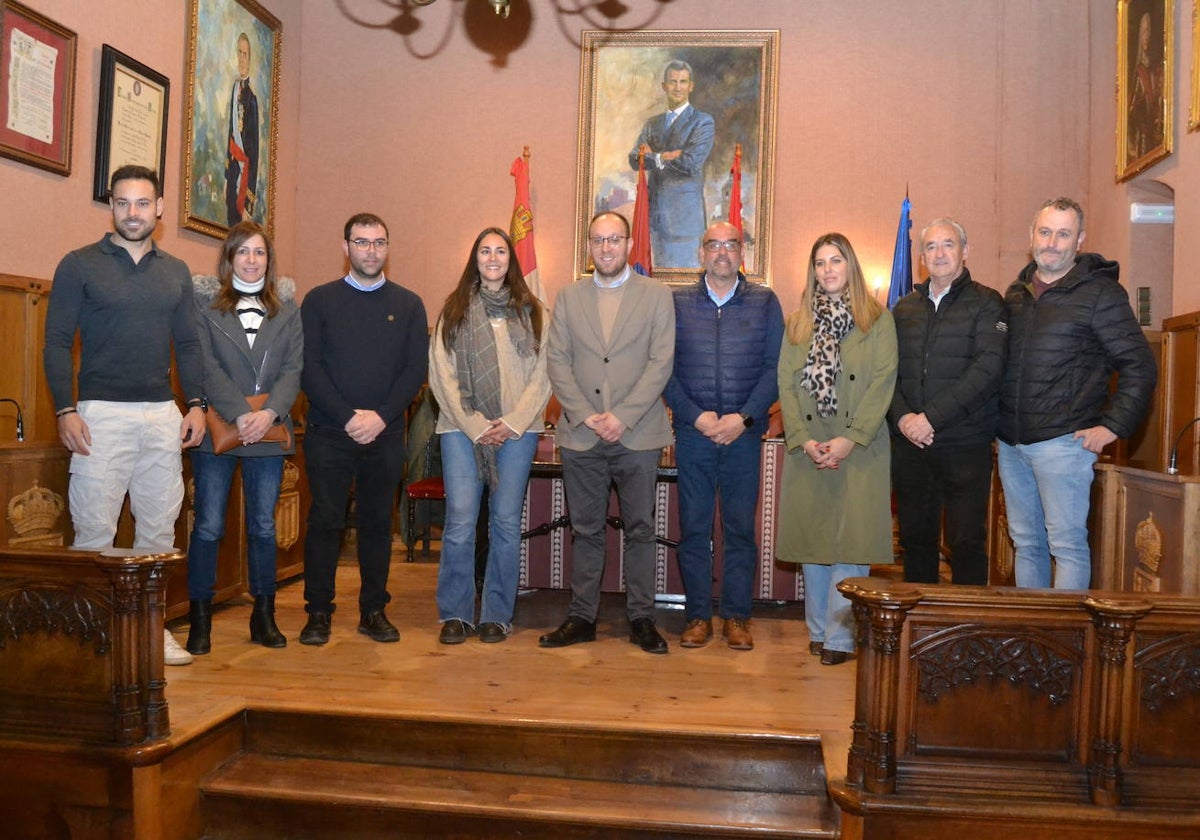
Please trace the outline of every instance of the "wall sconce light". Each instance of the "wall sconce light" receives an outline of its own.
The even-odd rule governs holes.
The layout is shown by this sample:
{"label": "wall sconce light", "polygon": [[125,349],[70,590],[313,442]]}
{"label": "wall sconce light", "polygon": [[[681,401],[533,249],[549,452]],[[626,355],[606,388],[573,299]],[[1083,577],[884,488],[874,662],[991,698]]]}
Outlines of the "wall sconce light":
{"label": "wall sconce light", "polygon": [[510,13],[510,5],[509,0],[488,0],[497,15],[507,19]]}

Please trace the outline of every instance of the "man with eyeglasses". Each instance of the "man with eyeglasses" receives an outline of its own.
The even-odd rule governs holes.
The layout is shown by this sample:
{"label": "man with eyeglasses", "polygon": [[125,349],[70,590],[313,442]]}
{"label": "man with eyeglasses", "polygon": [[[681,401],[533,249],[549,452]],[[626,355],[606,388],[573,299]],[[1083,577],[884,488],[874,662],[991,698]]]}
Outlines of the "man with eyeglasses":
{"label": "man with eyeglasses", "polygon": [[324,645],[330,638],[338,557],[345,528],[350,489],[353,483],[360,583],[358,631],[379,642],[398,642],[399,632],[385,615],[394,502],[405,464],[405,412],[425,380],[427,369],[428,327],[426,311],[419,296],[386,278],[384,271],[389,245],[387,225],[376,215],[361,212],[345,223],[343,249],[351,267],[346,276],[309,291],[300,307],[304,332],[304,367],[301,384],[310,402],[304,448],[312,501],[308,517],[304,556],[307,621],[299,637],[300,644]]}
{"label": "man with eyeglasses", "polygon": [[739,270],[743,234],[728,221],[711,224],[702,238],[698,257],[704,269],[696,283],[674,290],[676,331],[674,368],[664,394],[672,413],[675,434],[681,540],[677,554],[686,597],[682,648],[704,647],[712,637],[714,572],[713,539],[716,498],[720,496],[724,554],[721,570],[720,616],[727,645],[736,651],[753,649],[750,621],[752,589],[758,554],[755,512],[759,492],[761,439],[767,428],[769,407],[778,399],[777,368],[783,334],[783,316],[779,300],[770,288],[749,282]]}
{"label": "man with eyeglasses", "polygon": [[661,394],[672,370],[676,320],[669,290],[662,284],[631,271],[627,261],[632,245],[628,220],[616,213],[604,212],[593,218],[589,228],[589,246],[595,273],[560,291],[555,302],[547,346],[547,371],[562,410],[555,441],[561,449],[564,484],[574,538],[571,597],[567,619],[554,631],[540,637],[541,647],[561,647],[594,640],[606,546],[606,521],[611,485],[616,485],[624,528],[624,567],[631,642],[649,653],[666,654],[669,647],[654,625],[656,547],[653,511],[657,469],[662,447],[671,444],[672,436]]}
{"label": "man with eyeglasses", "polygon": [[695,108],[689,101],[695,86],[692,67],[687,61],[673,60],[665,64],[661,86],[666,97],[666,111],[647,120],[629,156],[629,165],[637,172],[639,153],[643,154],[649,195],[652,256],[655,265],[661,268],[697,266],[695,244],[705,227],[707,217],[704,198],[704,167],[714,145],[715,128],[712,116]]}
{"label": "man with eyeglasses", "polygon": [[[175,528],[184,495],[181,449],[197,445],[204,437],[203,365],[191,274],[186,264],[156,247],[152,237],[164,205],[157,173],[142,166],[124,165],[112,173],[109,201],[115,230],[97,242],[67,254],[56,268],[45,323],[44,369],[54,402],[60,440],[71,453],[69,504],[75,535],[74,548],[103,551],[112,548],[124,499],[127,493],[135,522],[134,549],[151,552],[172,551],[177,541]],[[166,665],[190,664],[192,656],[164,629]],[[170,381],[172,349],[189,410],[181,419]],[[71,354],[77,332],[81,343],[78,374]]]}

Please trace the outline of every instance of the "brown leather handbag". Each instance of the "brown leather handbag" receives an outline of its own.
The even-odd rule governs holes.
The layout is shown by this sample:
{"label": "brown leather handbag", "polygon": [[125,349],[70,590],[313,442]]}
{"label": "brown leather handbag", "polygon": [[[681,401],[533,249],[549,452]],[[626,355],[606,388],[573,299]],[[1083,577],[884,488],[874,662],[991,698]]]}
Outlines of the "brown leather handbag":
{"label": "brown leather handbag", "polygon": [[[206,415],[207,430],[211,440],[214,454],[222,454],[242,445],[236,423],[225,420],[211,405]],[[292,434],[286,423],[281,422],[273,425],[261,439],[260,443],[273,442],[282,444],[284,448],[292,448],[293,444]],[[269,392],[245,397],[252,411],[256,411],[264,408],[269,397]]]}

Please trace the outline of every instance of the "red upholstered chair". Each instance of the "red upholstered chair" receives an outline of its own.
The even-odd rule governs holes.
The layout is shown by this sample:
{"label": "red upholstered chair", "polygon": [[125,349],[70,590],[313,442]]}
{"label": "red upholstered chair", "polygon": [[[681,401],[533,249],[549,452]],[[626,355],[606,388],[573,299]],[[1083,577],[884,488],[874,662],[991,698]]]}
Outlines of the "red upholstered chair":
{"label": "red upholstered chair", "polygon": [[433,449],[440,435],[431,434],[425,444],[424,468],[421,473],[425,476],[406,486],[407,504],[407,527],[406,536],[407,562],[414,562],[414,546],[419,538],[422,543],[422,556],[429,556],[429,549],[432,527],[432,517],[427,517],[419,535],[416,529],[416,502],[445,502],[445,490],[442,475],[430,475],[433,458]]}

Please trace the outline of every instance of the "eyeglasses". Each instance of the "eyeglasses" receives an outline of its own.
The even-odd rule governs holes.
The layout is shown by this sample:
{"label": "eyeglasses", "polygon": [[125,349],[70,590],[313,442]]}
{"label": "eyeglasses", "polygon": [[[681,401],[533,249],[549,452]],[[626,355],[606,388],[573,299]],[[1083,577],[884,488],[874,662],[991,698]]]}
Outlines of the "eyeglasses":
{"label": "eyeglasses", "polygon": [[614,246],[618,245],[630,237],[621,235],[611,235],[607,236],[595,236],[589,238],[591,245],[598,248],[606,244]]}
{"label": "eyeglasses", "polygon": [[373,247],[377,251],[381,251],[386,249],[388,245],[388,239],[380,239],[370,240],[363,238],[357,238],[349,241],[353,245],[359,250],[366,251]]}
{"label": "eyeglasses", "polygon": [[704,250],[711,253],[715,253],[722,250],[729,252],[734,252],[740,250],[742,246],[742,242],[735,240],[708,240],[703,243]]}

